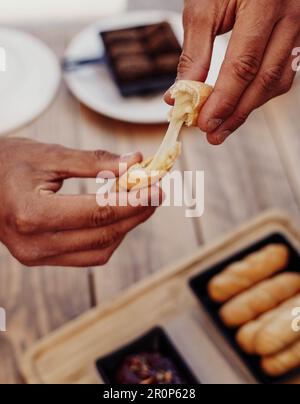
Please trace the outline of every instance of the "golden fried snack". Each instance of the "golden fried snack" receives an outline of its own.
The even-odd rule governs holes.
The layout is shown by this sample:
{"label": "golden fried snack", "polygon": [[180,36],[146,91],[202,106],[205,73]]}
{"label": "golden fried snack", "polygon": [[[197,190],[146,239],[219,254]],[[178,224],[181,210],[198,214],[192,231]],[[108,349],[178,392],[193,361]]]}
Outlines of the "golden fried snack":
{"label": "golden fried snack", "polygon": [[261,316],[256,320],[248,323],[241,327],[236,336],[236,340],[239,345],[246,353],[251,354],[255,354],[255,338],[258,332],[263,326],[271,321],[283,311],[287,309],[291,310],[295,307],[300,307],[300,293],[294,297],[286,301],[279,306],[275,309],[269,311]]}
{"label": "golden fried snack", "polygon": [[214,277],[210,282],[208,286],[208,291],[211,298],[216,302],[223,303],[254,285],[282,270],[287,266],[289,257],[289,250],[284,244],[271,244],[257,252],[249,255],[243,260],[230,265],[220,274]]}
{"label": "golden fried snack", "polygon": [[172,150],[170,150],[164,161],[158,169],[154,170],[150,169],[150,165],[153,159],[151,158],[142,162],[131,167],[129,171],[120,178],[119,183],[119,188],[124,189],[129,191],[133,189],[139,189],[143,188],[148,187],[157,183],[172,169],[176,161],[181,153],[181,143],[177,142]]}
{"label": "golden fried snack", "polygon": [[212,87],[202,83],[194,81],[183,80],[177,81],[171,89],[171,96],[175,101],[174,107],[172,108],[170,116],[170,125],[163,141],[158,151],[154,157],[147,160],[130,168],[127,173],[121,177],[118,184],[119,188],[127,190],[138,189],[152,185],[156,183],[160,180],[171,170],[175,163],[181,152],[181,144],[177,140],[183,125],[189,126],[196,125],[198,116],[201,109],[209,96],[212,92]]}
{"label": "golden fried snack", "polygon": [[267,356],[275,354],[285,349],[299,339],[300,337],[299,333],[295,332],[292,327],[293,317],[292,312],[290,307],[278,313],[278,315],[272,318],[259,329],[255,336],[254,341],[254,349],[256,354],[263,356]]}
{"label": "golden fried snack", "polygon": [[[252,321],[243,326],[238,332],[236,336],[236,340],[239,345],[243,351],[250,355],[254,355],[255,353],[255,349],[254,344],[255,336],[262,324],[258,321]],[[266,313],[266,317],[265,321],[269,321],[266,319],[271,319],[272,317],[271,312],[267,312],[269,313]]]}
{"label": "golden fried snack", "polygon": [[268,375],[272,377],[276,377],[281,376],[295,369],[300,366],[300,334],[299,336],[299,340],[290,346],[286,349],[276,354],[262,358],[261,365],[264,372]]}
{"label": "golden fried snack", "polygon": [[220,311],[220,315],[224,323],[229,327],[238,327],[254,319],[260,315],[272,309],[293,296],[300,291],[300,274],[294,273],[284,273],[268,280],[264,281],[235,297],[223,306]]}

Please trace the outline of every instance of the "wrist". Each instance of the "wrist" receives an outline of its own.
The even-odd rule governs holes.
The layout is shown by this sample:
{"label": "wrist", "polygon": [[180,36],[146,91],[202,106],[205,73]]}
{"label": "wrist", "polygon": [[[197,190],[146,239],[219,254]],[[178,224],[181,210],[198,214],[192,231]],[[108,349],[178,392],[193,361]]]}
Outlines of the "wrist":
{"label": "wrist", "polygon": [[4,156],[3,157],[5,146],[5,139],[1,138],[0,139],[0,169],[2,173],[2,169]]}

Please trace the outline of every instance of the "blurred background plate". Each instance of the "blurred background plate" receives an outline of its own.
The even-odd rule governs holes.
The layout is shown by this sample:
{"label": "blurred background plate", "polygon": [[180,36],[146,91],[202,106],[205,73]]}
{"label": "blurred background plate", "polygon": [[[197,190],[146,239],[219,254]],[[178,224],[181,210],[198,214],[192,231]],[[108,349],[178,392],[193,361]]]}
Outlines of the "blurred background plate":
{"label": "blurred background plate", "polygon": [[10,132],[30,122],[44,111],[52,101],[55,95],[59,85],[61,76],[59,64],[55,56],[52,52],[46,45],[36,38],[26,33],[14,29],[0,28],[0,46],[2,54],[6,54],[5,71],[0,71],[0,135]]}
{"label": "blurred background plate", "polygon": [[[70,89],[76,98],[91,109],[99,113],[118,120],[134,123],[140,123],[149,124],[166,122],[169,108],[163,101],[162,94],[151,96],[123,98],[120,94],[116,86],[106,65],[90,65],[76,71],[70,72],[65,75],[66,81]],[[148,10],[146,11],[134,11],[105,18],[90,26],[77,35],[70,44],[64,56],[68,59],[87,59],[100,56],[104,53],[103,46],[99,38],[99,32],[114,29],[124,28],[155,23],[163,21],[168,21],[171,25],[181,44],[183,40],[182,14],[171,11],[158,11]],[[226,50],[227,41],[224,37],[220,37],[216,42],[215,54],[211,72],[208,81],[213,84],[215,81]]]}

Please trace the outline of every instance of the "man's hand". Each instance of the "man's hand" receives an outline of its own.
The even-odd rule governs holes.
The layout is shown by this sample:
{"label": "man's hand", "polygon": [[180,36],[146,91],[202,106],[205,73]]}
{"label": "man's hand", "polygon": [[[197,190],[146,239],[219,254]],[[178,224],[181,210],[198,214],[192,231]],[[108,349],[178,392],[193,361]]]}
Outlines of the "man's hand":
{"label": "man's hand", "polygon": [[300,45],[300,0],[185,0],[184,21],[185,36],[183,53],[179,67],[178,78],[205,81],[209,71],[215,37],[233,29],[232,35],[223,65],[213,93],[201,112],[198,123],[201,130],[208,134],[208,141],[212,144],[221,144],[232,133],[245,122],[251,112],[271,99],[288,91],[292,84],[295,74],[292,68],[292,49]]}
{"label": "man's hand", "polygon": [[[100,151],[89,152],[72,150],[56,145],[47,145],[24,139],[0,139],[0,239],[20,262],[28,266],[44,265],[85,267],[105,264],[130,230],[147,220],[154,213],[155,207],[98,207],[95,195],[65,196],[58,194],[64,180],[73,177],[94,178],[102,171],[110,171],[118,175],[120,161],[126,163],[130,166],[141,161],[142,157],[140,153],[121,157]],[[146,188],[143,203],[144,205],[160,191],[155,186],[150,192]],[[124,200],[125,195],[117,194]]]}

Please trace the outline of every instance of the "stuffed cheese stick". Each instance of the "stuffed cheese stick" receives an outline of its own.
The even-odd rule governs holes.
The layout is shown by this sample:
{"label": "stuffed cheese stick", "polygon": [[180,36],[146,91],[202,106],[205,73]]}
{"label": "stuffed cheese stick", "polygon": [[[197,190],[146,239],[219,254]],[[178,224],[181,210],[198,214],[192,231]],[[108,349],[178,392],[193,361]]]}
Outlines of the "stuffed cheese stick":
{"label": "stuffed cheese stick", "polygon": [[255,338],[259,330],[263,328],[263,326],[267,324],[278,316],[282,312],[287,309],[291,310],[295,307],[300,307],[300,293],[294,297],[284,302],[276,308],[262,315],[257,319],[246,324],[240,328],[236,336],[236,340],[240,346],[246,353],[254,355],[256,353],[255,348]]}
{"label": "stuffed cheese stick", "polygon": [[220,316],[225,324],[230,327],[238,327],[254,319],[260,315],[272,309],[293,296],[300,291],[300,274],[296,273],[283,273],[261,283],[255,286],[235,297],[223,306],[220,311]]}
{"label": "stuffed cheese stick", "polygon": [[264,372],[270,376],[274,377],[278,377],[284,375],[300,366],[300,335],[299,340],[284,350],[276,354],[262,358],[261,365]]}

